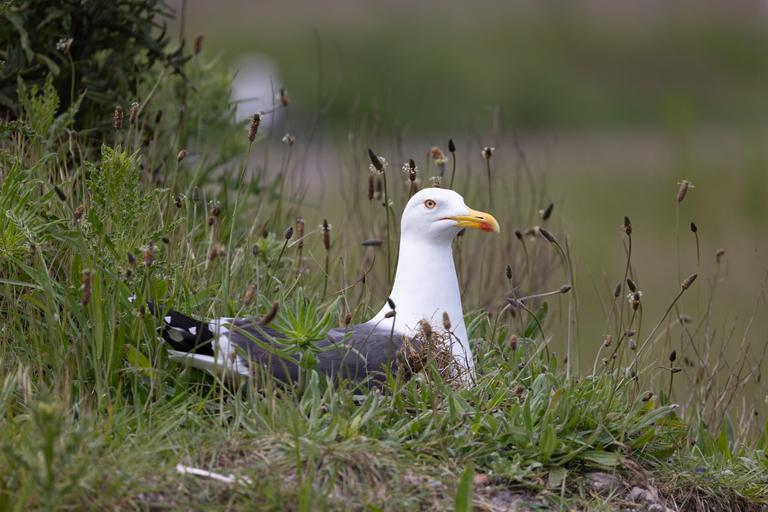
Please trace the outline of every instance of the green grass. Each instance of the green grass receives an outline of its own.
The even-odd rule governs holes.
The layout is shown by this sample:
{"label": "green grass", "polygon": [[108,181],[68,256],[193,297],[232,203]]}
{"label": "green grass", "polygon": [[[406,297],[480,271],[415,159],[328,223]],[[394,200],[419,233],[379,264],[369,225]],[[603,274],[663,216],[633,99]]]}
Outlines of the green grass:
{"label": "green grass", "polygon": [[[475,251],[469,234],[455,248],[468,293],[466,322],[476,358],[478,384],[465,390],[445,381],[433,362],[408,382],[393,376],[380,390],[360,390],[347,383],[330,385],[312,371],[309,357],[301,388],[286,388],[263,376],[237,385],[170,362],[154,331],[158,322],[128,296],[158,301],[201,317],[266,314],[274,301],[280,305],[275,324],[310,355],[320,327],[365,320],[386,297],[385,251],[361,248],[360,242],[385,231],[385,209],[365,198],[365,152],[352,147],[358,166],[331,185],[348,205],[323,215],[303,200],[300,164],[289,164],[287,147],[269,146],[263,133],[250,145],[243,127],[230,126],[227,102],[213,101],[227,85],[219,71],[198,57],[186,66],[196,88],[183,121],[178,116],[178,78],[156,72],[143,83],[145,103],[136,126],[128,121],[101,145],[67,132],[72,115],[56,111],[55,91],[35,91],[20,121],[3,125],[0,185],[0,415],[0,509],[324,509],[400,510],[410,508],[467,510],[515,503],[524,508],[619,508],[633,485],[648,489],[681,506],[757,510],[767,503],[768,433],[750,414],[739,416],[738,408],[711,404],[734,393],[731,368],[713,369],[717,353],[704,369],[717,377],[705,398],[684,404],[686,393],[700,393],[707,381],[668,390],[671,362],[656,334],[681,328],[665,318],[638,319],[623,296],[607,300],[613,313],[605,323],[614,336],[615,357],[588,373],[555,353],[564,345],[559,327],[575,300],[573,292],[508,312],[504,298],[543,292],[571,280],[568,237],[536,216],[542,193],[539,182],[516,189],[527,198],[497,216],[511,227],[540,223],[553,231],[564,252],[540,236],[524,237],[531,259],[526,263],[512,233]],[[285,244],[282,233],[300,213],[308,220],[302,261],[296,239]],[[236,477],[232,484],[177,473],[178,463]],[[614,476],[619,490],[605,496],[595,492],[591,473],[598,471]],[[399,177],[389,182],[396,212],[408,195]],[[465,193],[471,205],[484,201],[485,182]],[[326,215],[333,226],[327,251],[318,226]],[[507,262],[512,262],[513,281],[499,281]],[[492,172],[500,193],[511,186]],[[255,287],[255,301],[243,300],[249,286]],[[669,301],[681,290],[676,283],[669,288]],[[628,337],[637,337],[638,350],[632,351]],[[178,149],[187,148],[187,156],[178,162]]]}

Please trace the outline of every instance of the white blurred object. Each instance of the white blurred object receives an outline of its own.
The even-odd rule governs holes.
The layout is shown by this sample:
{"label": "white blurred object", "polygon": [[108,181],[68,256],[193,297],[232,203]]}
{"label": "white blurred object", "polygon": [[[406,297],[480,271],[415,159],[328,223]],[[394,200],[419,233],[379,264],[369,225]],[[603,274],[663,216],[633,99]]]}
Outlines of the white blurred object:
{"label": "white blurred object", "polygon": [[[272,60],[265,55],[257,53],[251,53],[240,56],[234,63],[232,67],[234,77],[232,87],[231,98],[236,106],[236,120],[240,122],[250,118],[254,113],[271,111],[279,102],[279,89],[283,87],[276,66]],[[267,126],[274,121],[273,115],[267,115],[262,118],[261,126]],[[274,115],[280,115],[279,109]]]}
{"label": "white blurred object", "polygon": [[252,480],[247,477],[237,477],[231,474],[226,475],[184,465],[180,463],[176,466],[177,473],[191,475],[214,480],[229,484],[236,483],[251,484]]}

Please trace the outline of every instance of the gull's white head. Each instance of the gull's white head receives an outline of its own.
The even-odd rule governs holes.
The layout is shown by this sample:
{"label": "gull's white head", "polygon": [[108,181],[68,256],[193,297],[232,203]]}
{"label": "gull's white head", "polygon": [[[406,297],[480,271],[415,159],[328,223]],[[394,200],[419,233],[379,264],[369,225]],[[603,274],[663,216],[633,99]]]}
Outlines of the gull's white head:
{"label": "gull's white head", "polygon": [[450,242],[462,228],[473,228],[488,232],[499,232],[499,224],[493,216],[487,213],[471,209],[466,205],[462,196],[451,190],[439,188],[425,188],[413,195],[406,205],[401,219],[401,237],[407,237],[414,236],[435,241]]}

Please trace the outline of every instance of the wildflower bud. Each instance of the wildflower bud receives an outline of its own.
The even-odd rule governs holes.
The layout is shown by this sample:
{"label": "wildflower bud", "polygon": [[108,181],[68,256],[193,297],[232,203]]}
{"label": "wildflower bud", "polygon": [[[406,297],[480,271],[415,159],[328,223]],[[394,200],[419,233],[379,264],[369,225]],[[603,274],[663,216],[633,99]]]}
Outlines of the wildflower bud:
{"label": "wildflower bud", "polygon": [[296,140],[295,136],[289,133],[287,133],[282,137],[282,142],[286,143],[288,146],[292,146],[295,144]]}
{"label": "wildflower bud", "polygon": [[374,196],[375,184],[374,176],[373,175],[369,175],[368,180],[368,192],[367,196],[369,201],[373,200]]}
{"label": "wildflower bud", "polygon": [[261,121],[261,113],[255,113],[252,117],[249,125],[248,134],[248,138],[249,142],[253,142],[258,131],[259,126]]}
{"label": "wildflower bud", "polygon": [[548,220],[551,216],[554,207],[554,203],[550,203],[546,208],[539,211],[543,221],[544,221]]}
{"label": "wildflower bud", "polygon": [[331,241],[330,236],[330,226],[325,218],[322,224],[323,245],[326,251],[330,250]]}
{"label": "wildflower bud", "polygon": [[450,331],[451,329],[451,321],[449,316],[447,312],[445,310],[442,315],[443,326],[446,331]]}
{"label": "wildflower bud", "polygon": [[677,358],[677,355],[676,350],[672,350],[672,351],[669,356],[669,360],[670,362],[674,362]]}
{"label": "wildflower bud", "polygon": [[387,299],[387,303],[390,308],[390,309],[395,310],[396,308],[396,307],[395,303],[391,297],[388,297]]}
{"label": "wildflower bud", "polygon": [[485,160],[490,160],[492,156],[494,149],[493,147],[486,147],[488,146],[484,147],[482,151],[482,155]]}
{"label": "wildflower bud", "polygon": [[379,239],[369,239],[364,241],[360,244],[363,246],[370,247],[378,247],[382,245],[383,241]]}
{"label": "wildflower bud", "polygon": [[210,262],[221,256],[224,256],[226,252],[223,246],[219,243],[214,243],[210,248],[207,257]]}
{"label": "wildflower bud", "polygon": [[215,218],[213,216],[209,216],[207,220],[207,225],[212,227],[215,222]]}
{"label": "wildflower bud", "polygon": [[255,296],[256,290],[256,284],[252,283],[246,289],[243,298],[243,302],[246,306],[251,304]]}
{"label": "wildflower bud", "polygon": [[613,292],[614,298],[618,298],[619,297],[621,293],[622,284],[620,281],[615,287]]}
{"label": "wildflower bud", "polygon": [[693,274],[692,274],[684,280],[681,284],[681,286],[683,290],[687,290],[693,283],[697,278],[697,274],[695,273]]}
{"label": "wildflower bud", "polygon": [[630,338],[635,336],[636,335],[636,331],[629,329],[631,330],[625,330],[624,335],[625,337]]}
{"label": "wildflower bud", "polygon": [[280,98],[279,96],[280,102],[282,107],[288,107],[289,103],[289,99],[287,93],[287,91],[283,88],[281,88],[280,91]]}
{"label": "wildflower bud", "polygon": [[678,317],[680,323],[685,324],[690,324],[693,320],[693,319],[690,315],[684,314],[680,314]]}
{"label": "wildflower bud", "polygon": [[170,244],[170,240],[169,237],[165,236],[164,235],[161,239],[161,240],[164,244],[168,245]]}
{"label": "wildflower bud", "polygon": [[154,253],[153,251],[154,247],[152,241],[148,242],[148,243],[143,255],[143,261],[146,266],[151,266],[154,261]]}
{"label": "wildflower bud", "polygon": [[654,396],[653,392],[649,391],[643,395],[641,399],[643,402],[647,402]]}
{"label": "wildflower bud", "polygon": [[256,244],[255,243],[252,247],[252,254],[254,257],[258,257],[260,250],[258,245]]}
{"label": "wildflower bud", "polygon": [[135,256],[130,252],[128,252],[127,255],[127,259],[130,266],[135,266],[136,260]]}
{"label": "wildflower bud", "polygon": [[637,344],[635,339],[634,338],[630,338],[628,341],[628,345],[630,349],[630,350],[635,351],[637,348]]}
{"label": "wildflower bud", "polygon": [[186,150],[184,149],[182,149],[178,152],[177,157],[177,162],[182,162],[186,156]]}
{"label": "wildflower bud", "polygon": [[57,196],[62,202],[66,202],[67,201],[67,197],[65,193],[64,193],[62,189],[55,185],[53,186],[54,190]]}
{"label": "wildflower bud", "polygon": [[690,229],[692,233],[697,233],[698,229],[696,224],[693,222],[691,222],[690,225]]}
{"label": "wildflower bud", "polygon": [[182,206],[182,198],[180,194],[175,194],[174,199],[174,204],[179,210]]}
{"label": "wildflower bud", "polygon": [[632,232],[632,225],[630,220],[628,216],[624,217],[623,229],[625,233],[627,236],[631,236]]}
{"label": "wildflower bud", "polygon": [[119,131],[122,127],[123,117],[123,112],[122,107],[118,106],[114,109],[113,118],[114,128]]}
{"label": "wildflower bud", "polygon": [[220,203],[216,202],[212,205],[211,212],[211,214],[215,217],[219,216],[221,212],[221,208]]}
{"label": "wildflower bud", "polygon": [[716,263],[720,263],[722,258],[726,253],[725,249],[721,249],[723,248],[719,249],[718,249],[716,253]]}
{"label": "wildflower bud", "polygon": [[682,180],[679,184],[679,186],[676,198],[678,203],[682,202],[686,196],[688,191],[692,186],[691,182],[687,180]]}
{"label": "wildflower bud", "polygon": [[194,41],[193,50],[194,55],[198,55],[201,53],[203,40],[204,40],[204,35],[197,35]]}
{"label": "wildflower bud", "polygon": [[641,303],[641,292],[637,291],[632,295],[632,303],[631,303],[633,310],[637,310],[639,307]]}
{"label": "wildflower bud", "polygon": [[671,369],[671,373],[673,374],[680,373],[682,370],[682,368],[678,367],[672,367]]}
{"label": "wildflower bud", "polygon": [[511,265],[507,264],[506,267],[505,272],[506,270],[506,276],[508,280],[511,280],[513,276],[513,271]]}
{"label": "wildflower bud", "polygon": [[385,312],[384,318],[391,318],[396,316],[396,312],[395,310],[391,310],[386,313]]}
{"label": "wildflower bud", "polygon": [[413,159],[409,159],[408,165],[409,169],[409,179],[411,182],[415,181],[416,177],[416,165],[414,160]]}
{"label": "wildflower bud", "polygon": [[272,322],[275,318],[278,312],[279,308],[279,304],[276,300],[272,305],[270,309],[264,317],[259,322],[261,326],[267,325]]}
{"label": "wildflower bud", "polygon": [[627,278],[627,285],[629,289],[631,292],[635,292],[637,291],[637,287],[633,280],[631,278]]}
{"label": "wildflower bud", "polygon": [[83,204],[81,204],[74,210],[73,214],[75,222],[79,222],[84,214],[85,208]]}
{"label": "wildflower bud", "polygon": [[291,239],[293,237],[294,229],[291,225],[290,227],[288,227],[284,233],[284,239],[287,241]]}
{"label": "wildflower bud", "polygon": [[384,167],[383,163],[378,156],[374,153],[372,149],[368,148],[368,154],[369,158],[375,170],[381,173],[385,172],[384,171]]}
{"label": "wildflower bud", "polygon": [[507,346],[511,351],[515,351],[517,349],[518,345],[518,336],[514,334],[510,334],[507,340]]}
{"label": "wildflower bud", "polygon": [[156,126],[158,124],[161,122],[163,116],[163,112],[162,110],[158,110],[155,116],[154,122]]}
{"label": "wildflower bud", "polygon": [[450,138],[448,142],[448,148],[450,153],[455,153],[456,149],[455,143],[454,142],[452,138]]}
{"label": "wildflower bud", "polygon": [[520,241],[523,241],[523,234],[521,230],[517,229],[515,229],[514,234],[516,238]]}
{"label": "wildflower bud", "polygon": [[298,240],[298,249],[302,249],[304,245],[305,225],[303,218],[299,217],[296,220],[296,232]]}
{"label": "wildflower bud", "polygon": [[433,332],[431,324],[427,321],[422,319],[419,323],[420,328],[421,332],[427,341],[428,340],[432,338]]}
{"label": "wildflower bud", "polygon": [[548,241],[551,243],[555,244],[556,242],[554,235],[547,230],[543,228],[539,227],[538,230],[541,235]]}
{"label": "wildflower bud", "polygon": [[91,274],[90,270],[85,269],[82,273],[81,298],[81,305],[85,306],[90,301],[91,293]]}
{"label": "wildflower bud", "polygon": [[199,202],[200,198],[200,191],[198,186],[194,186],[192,190],[192,200],[195,202]]}
{"label": "wildflower bud", "polygon": [[606,348],[611,346],[613,340],[613,336],[609,334],[605,335],[604,334],[603,342],[603,346],[606,347]]}
{"label": "wildflower bud", "polygon": [[136,124],[140,106],[138,102],[132,102],[129,108],[129,121],[131,125],[135,125]]}
{"label": "wildflower bud", "polygon": [[570,284],[566,284],[566,285],[561,286],[558,293],[565,294],[571,291],[572,290],[572,286]]}
{"label": "wildflower bud", "polygon": [[344,316],[343,323],[343,324],[345,327],[350,325],[352,320],[352,315],[349,313],[348,313]]}

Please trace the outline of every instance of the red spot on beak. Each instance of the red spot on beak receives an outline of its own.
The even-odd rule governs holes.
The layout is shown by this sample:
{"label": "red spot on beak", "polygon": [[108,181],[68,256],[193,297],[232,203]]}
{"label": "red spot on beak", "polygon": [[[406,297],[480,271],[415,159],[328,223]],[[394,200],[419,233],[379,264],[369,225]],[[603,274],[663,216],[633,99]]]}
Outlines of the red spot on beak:
{"label": "red spot on beak", "polygon": [[494,229],[490,223],[486,222],[482,222],[481,225],[480,229],[485,232],[490,232],[494,231]]}

